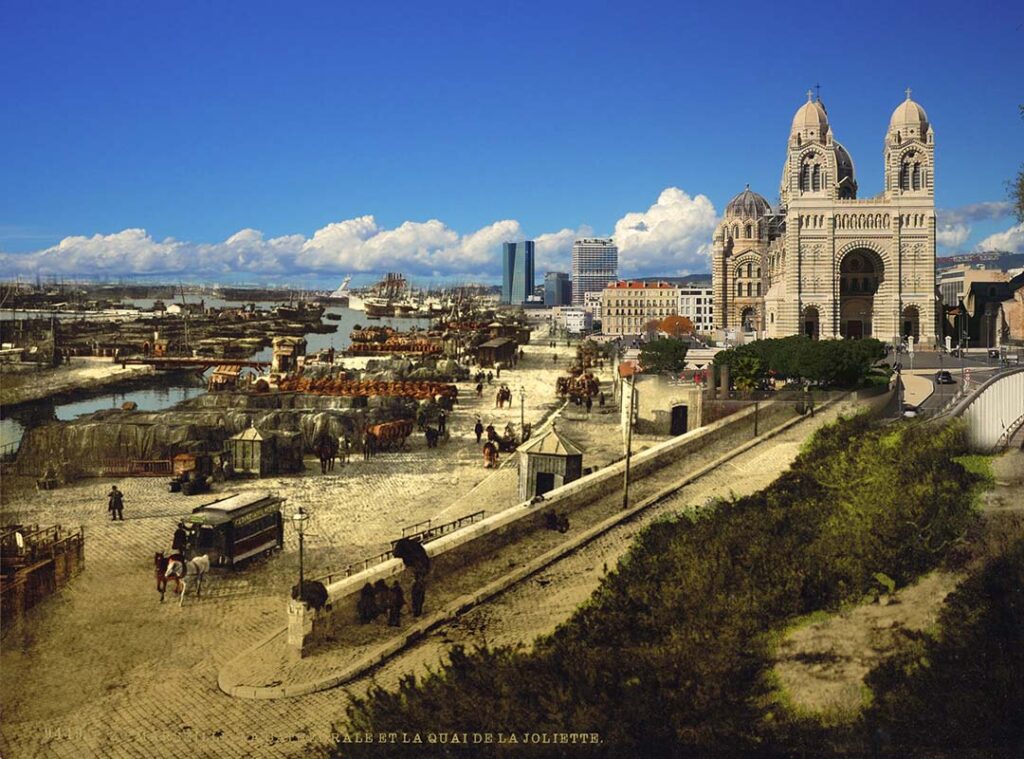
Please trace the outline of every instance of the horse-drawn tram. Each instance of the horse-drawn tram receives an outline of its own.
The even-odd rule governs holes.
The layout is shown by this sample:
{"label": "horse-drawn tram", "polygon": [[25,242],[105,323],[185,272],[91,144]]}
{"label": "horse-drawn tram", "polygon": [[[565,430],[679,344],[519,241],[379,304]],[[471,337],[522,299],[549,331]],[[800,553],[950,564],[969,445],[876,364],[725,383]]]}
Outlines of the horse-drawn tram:
{"label": "horse-drawn tram", "polygon": [[235,565],[261,553],[268,553],[272,550],[283,546],[283,518],[281,509],[285,499],[266,492],[248,492],[229,495],[195,509],[185,521],[190,525],[189,554],[196,556],[207,554],[213,565]]}

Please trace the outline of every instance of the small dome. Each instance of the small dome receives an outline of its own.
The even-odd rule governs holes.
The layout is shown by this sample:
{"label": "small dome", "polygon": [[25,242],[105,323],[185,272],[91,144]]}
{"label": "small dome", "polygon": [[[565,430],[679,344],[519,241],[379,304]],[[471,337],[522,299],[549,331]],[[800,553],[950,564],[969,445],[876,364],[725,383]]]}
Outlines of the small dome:
{"label": "small dome", "polygon": [[808,91],[808,101],[798,109],[793,119],[790,135],[801,134],[806,137],[811,136],[817,139],[823,139],[829,129],[828,116],[820,100],[812,100],[812,94]]}
{"label": "small dome", "polygon": [[771,212],[771,205],[764,197],[754,192],[747,185],[746,189],[732,199],[725,208],[725,216],[734,218],[751,219],[757,219]]}
{"label": "small dome", "polygon": [[929,127],[928,117],[923,108],[910,98],[910,91],[908,87],[906,99],[894,110],[890,122],[890,131],[901,131],[904,135],[923,136],[927,131]]}

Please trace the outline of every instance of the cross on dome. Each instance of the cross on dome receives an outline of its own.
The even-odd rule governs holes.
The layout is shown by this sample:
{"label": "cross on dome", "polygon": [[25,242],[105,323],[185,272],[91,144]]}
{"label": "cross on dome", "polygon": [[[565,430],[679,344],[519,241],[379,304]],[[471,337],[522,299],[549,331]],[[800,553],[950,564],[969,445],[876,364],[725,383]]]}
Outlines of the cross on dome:
{"label": "cross on dome", "polygon": [[906,95],[906,99],[909,100],[911,99],[911,94],[912,90],[908,87],[905,91]]}
{"label": "cross on dome", "polygon": [[807,94],[808,102],[812,102],[813,96],[813,90],[809,89],[808,90],[806,94]]}

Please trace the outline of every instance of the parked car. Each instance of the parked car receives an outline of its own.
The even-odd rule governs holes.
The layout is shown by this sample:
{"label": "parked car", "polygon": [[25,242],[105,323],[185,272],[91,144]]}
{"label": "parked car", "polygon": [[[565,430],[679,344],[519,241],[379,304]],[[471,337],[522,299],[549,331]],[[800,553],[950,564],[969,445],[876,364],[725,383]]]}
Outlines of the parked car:
{"label": "parked car", "polygon": [[946,370],[941,370],[935,374],[935,384],[956,384],[956,380],[952,376],[950,372]]}
{"label": "parked car", "polygon": [[915,418],[918,414],[918,409],[916,405],[904,403],[903,406],[903,411],[902,416],[905,418]]}

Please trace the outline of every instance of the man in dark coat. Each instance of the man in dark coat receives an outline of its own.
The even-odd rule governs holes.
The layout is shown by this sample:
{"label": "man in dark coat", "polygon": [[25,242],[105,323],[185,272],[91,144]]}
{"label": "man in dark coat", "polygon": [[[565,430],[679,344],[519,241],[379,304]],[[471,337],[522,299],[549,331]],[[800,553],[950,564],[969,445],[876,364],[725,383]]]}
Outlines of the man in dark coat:
{"label": "man in dark coat", "polygon": [[172,549],[177,552],[184,553],[188,546],[188,534],[184,522],[179,522],[172,541]]}
{"label": "man in dark coat", "polygon": [[478,445],[481,440],[482,435],[484,431],[484,427],[480,418],[477,418],[474,430],[476,437],[476,441]]}
{"label": "man in dark coat", "polygon": [[446,415],[444,410],[440,410],[438,418],[438,432],[440,435],[444,435],[446,431]]}
{"label": "man in dark coat", "polygon": [[114,484],[108,496],[108,510],[111,514],[112,521],[123,521],[123,495]]}
{"label": "man in dark coat", "polygon": [[605,406],[606,398],[605,394],[602,390],[599,395],[599,406],[603,408]]}
{"label": "man in dark coat", "polygon": [[411,590],[411,607],[413,616],[418,617],[422,614],[425,597],[425,580],[422,576],[417,575],[413,583]]}
{"label": "man in dark coat", "polygon": [[368,581],[361,589],[359,599],[357,603],[357,610],[360,623],[366,624],[373,620],[378,615],[379,611],[376,606],[374,588]]}
{"label": "man in dark coat", "polygon": [[397,579],[391,586],[389,595],[388,616],[388,622],[389,626],[399,626],[401,621],[401,610],[405,602],[404,598],[404,594]]}

